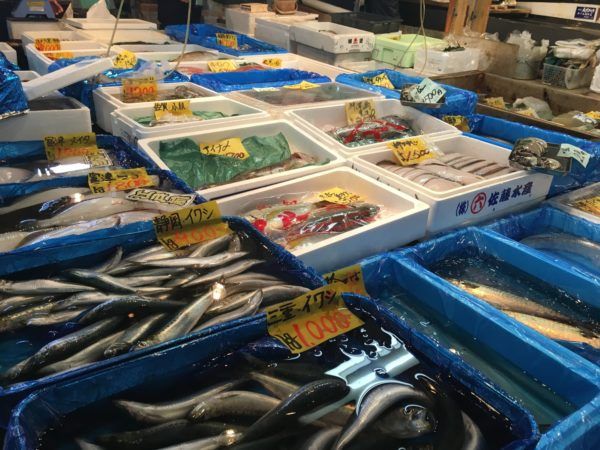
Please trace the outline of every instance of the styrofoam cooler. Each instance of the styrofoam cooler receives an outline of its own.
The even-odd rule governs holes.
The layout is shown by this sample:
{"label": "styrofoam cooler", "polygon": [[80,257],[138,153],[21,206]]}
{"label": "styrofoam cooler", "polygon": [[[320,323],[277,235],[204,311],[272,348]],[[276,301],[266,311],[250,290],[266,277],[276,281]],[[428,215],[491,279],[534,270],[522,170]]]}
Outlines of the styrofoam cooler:
{"label": "styrofoam cooler", "polygon": [[[47,56],[67,52],[72,53],[74,58],[85,56],[96,56],[101,57],[106,55],[106,46],[92,41],[72,41],[61,44],[61,50],[55,51],[40,51],[35,48],[35,44],[30,44],[24,48],[27,57],[29,68],[37,72],[41,75],[47,74],[49,66],[55,61]],[[115,54],[116,50],[114,47],[110,54]],[[83,44],[85,47],[78,47]]]}
{"label": "styrofoam cooler", "polygon": [[[66,18],[65,21],[69,26],[79,29],[91,30],[104,29],[112,30],[115,27],[116,18]],[[146,21],[140,19],[124,18],[119,18],[118,27],[121,30],[157,30],[157,24],[152,22]]]}
{"label": "styrofoam cooler", "polygon": [[[131,44],[119,45],[119,49],[127,50],[135,53],[138,58],[148,61],[166,61],[175,62],[180,56],[183,48],[183,44],[172,44],[152,45],[144,44]],[[187,44],[185,51],[185,62],[198,61],[209,61],[224,58],[230,58],[230,55],[223,54],[215,50],[194,44]],[[197,55],[193,55],[196,51]]]}
{"label": "styrofoam cooler", "polygon": [[330,53],[369,52],[373,50],[375,39],[375,34],[329,22],[305,22],[294,26],[292,28],[296,42]]}
{"label": "styrofoam cooler", "polygon": [[[335,139],[324,130],[328,130],[348,126],[345,106],[346,102],[334,104],[288,110],[285,114],[291,119],[310,130],[314,135],[339,151],[349,156],[361,152],[380,148],[383,144],[379,143],[355,147],[345,145]],[[411,126],[417,131],[419,136],[435,137],[451,134],[458,134],[456,128],[439,119],[424,113],[414,108],[403,106],[399,101],[392,99],[374,99],[373,101],[378,119],[390,115],[397,115],[408,121]]]}
{"label": "styrofoam cooler", "polygon": [[302,70],[304,71],[313,72],[327,76],[333,80],[339,75],[343,73],[351,73],[351,71],[347,70],[331,65],[298,55],[290,53],[288,54],[277,54],[262,56],[250,56],[245,59],[248,61],[252,61],[263,64],[265,60],[274,58],[282,60],[281,68]]}
{"label": "styrofoam cooler", "polygon": [[7,60],[16,65],[18,64],[16,51],[9,44],[4,42],[0,42],[0,53],[4,54],[4,55],[7,59]]}
{"label": "styrofoam cooler", "polygon": [[476,48],[464,48],[463,50],[447,51],[443,51],[445,45],[437,47],[431,48],[420,47],[415,51],[414,64],[414,70],[423,73],[423,75],[432,75],[449,74],[461,72],[477,70],[479,63],[480,50]]}
{"label": "styrofoam cooler", "polygon": [[[158,44],[156,45],[163,44],[174,43],[175,41],[169,38],[166,34],[161,31],[155,30],[148,30],[118,29],[114,36],[113,43],[116,44],[132,44],[137,43]],[[81,30],[81,33],[90,39],[106,44],[110,43],[113,32],[113,29],[102,29],[94,30],[91,29],[87,30]]]}
{"label": "styrofoam cooler", "polygon": [[[117,109],[136,105],[136,103],[126,103],[121,100],[121,96],[122,86],[106,86],[94,90],[93,93],[94,106],[97,125],[106,131],[112,134],[112,119],[111,114]],[[159,93],[165,90],[172,90],[179,86],[185,86],[193,90],[199,94],[200,98],[205,97],[215,96],[219,94],[189,82],[181,82],[179,83],[158,83],[158,89]],[[141,103],[147,103],[149,102],[138,102]],[[154,102],[149,103],[154,104]]]}
{"label": "styrofoam cooler", "polygon": [[34,44],[36,39],[52,38],[59,39],[61,42],[66,41],[81,41],[90,40],[91,38],[80,31],[68,30],[47,30],[43,31],[29,31],[24,33],[21,37],[21,45],[25,47],[30,44]]}
{"label": "styrofoam cooler", "polygon": [[22,83],[26,83],[34,79],[36,79],[40,77],[40,76],[37,72],[33,71],[15,71],[15,74],[18,76]]}
{"label": "styrofoam cooler", "polygon": [[315,14],[297,11],[292,15],[277,15],[273,17],[264,17],[256,18],[255,23],[255,38],[262,40],[286,49],[290,52],[296,53],[295,38],[292,30],[292,26],[298,23],[316,21],[319,15]]}
{"label": "styrofoam cooler", "polygon": [[255,33],[255,20],[258,18],[267,18],[276,16],[275,12],[266,11],[268,12],[251,12],[246,10],[242,10],[240,6],[231,6],[225,9],[226,28],[240,33],[253,36]]}
{"label": "styrofoam cooler", "polygon": [[326,171],[228,197],[218,201],[222,214],[241,216],[264,203],[264,199],[287,195],[296,194],[300,195],[307,192],[319,193],[337,187],[350,191],[363,197],[365,202],[377,205],[381,208],[380,216],[370,224],[327,238],[319,242],[303,246],[297,250],[289,250],[306,264],[321,273],[351,264],[366,256],[396,248],[425,236],[429,206],[382,183],[376,181],[348,167],[340,167]]}
{"label": "styrofoam cooler", "polygon": [[154,115],[154,103],[142,103],[134,106],[117,109],[112,114],[112,133],[135,145],[138,140],[152,138],[180,133],[228,126],[233,127],[243,123],[252,122],[269,117],[268,113],[224,97],[217,96],[208,98],[190,99],[190,111],[207,111],[222,112],[229,117],[208,120],[184,122],[151,127],[137,123],[136,118]]}
{"label": "styrofoam cooler", "polygon": [[20,40],[23,34],[32,31],[55,31],[64,30],[68,28],[62,21],[56,20],[24,20],[9,17],[5,19],[8,31],[9,40]]}
{"label": "styrofoam cooler", "polygon": [[[543,201],[549,191],[553,176],[529,171],[519,171],[486,179],[476,183],[441,192],[431,190],[377,166],[379,161],[395,159],[390,150],[383,146],[378,150],[372,150],[358,154],[352,158],[352,166],[360,171],[402,191],[430,205],[430,212],[428,224],[428,233],[433,234],[465,224],[479,222],[530,206]],[[496,162],[507,166],[510,150],[465,136],[443,136],[428,140],[443,153],[460,153]],[[509,194],[507,199],[502,193]],[[524,190],[529,192],[522,196]]]}
{"label": "styrofoam cooler", "polygon": [[316,157],[320,160],[327,160],[327,164],[316,164],[296,169],[279,172],[255,178],[198,190],[199,194],[208,199],[214,199],[270,185],[333,168],[344,164],[345,160],[342,156],[331,150],[289,121],[281,120],[273,120],[208,131],[189,133],[183,133],[162,138],[155,138],[139,140],[138,145],[140,149],[148,154],[157,164],[162,169],[171,170],[159,157],[160,141],[185,138],[189,138],[199,144],[204,143],[218,142],[230,138],[238,138],[243,139],[254,136],[272,136],[282,133],[285,137],[292,151],[302,152]]}
{"label": "styrofoam cooler", "polygon": [[[177,68],[178,72],[186,76],[190,77],[195,74],[208,73],[212,73],[209,67],[209,61],[187,61],[181,62]],[[244,64],[248,64],[259,65],[265,67],[261,64],[246,58],[244,59],[238,59],[232,60],[239,66]],[[176,62],[171,62],[170,65],[171,69],[175,68],[177,64]],[[258,61],[262,61],[265,59],[261,57],[257,57],[256,60]]]}

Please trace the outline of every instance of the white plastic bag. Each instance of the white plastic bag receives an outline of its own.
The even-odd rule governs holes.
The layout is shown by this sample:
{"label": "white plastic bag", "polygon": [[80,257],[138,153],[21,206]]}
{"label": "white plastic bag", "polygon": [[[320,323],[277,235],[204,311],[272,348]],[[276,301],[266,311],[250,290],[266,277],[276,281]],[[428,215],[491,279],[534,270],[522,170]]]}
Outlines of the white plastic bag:
{"label": "white plastic bag", "polygon": [[535,117],[546,120],[552,120],[554,116],[547,102],[534,97],[525,97],[516,100],[513,104],[513,108],[517,109],[518,108],[524,106],[531,109],[535,113]]}
{"label": "white plastic bag", "polygon": [[90,7],[87,12],[86,18],[91,19],[110,19],[117,20],[110,12],[108,8],[105,0],[100,0]]}

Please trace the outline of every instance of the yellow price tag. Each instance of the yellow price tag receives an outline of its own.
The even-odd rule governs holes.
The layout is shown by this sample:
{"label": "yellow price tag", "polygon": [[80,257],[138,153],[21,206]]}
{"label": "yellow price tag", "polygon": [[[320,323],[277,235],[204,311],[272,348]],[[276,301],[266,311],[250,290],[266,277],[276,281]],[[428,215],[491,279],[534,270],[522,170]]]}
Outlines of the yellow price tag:
{"label": "yellow price tag", "polygon": [[319,84],[312,83],[307,81],[303,81],[300,83],[296,84],[283,86],[283,88],[293,90],[304,90],[311,89],[319,87]]}
{"label": "yellow price tag", "polygon": [[455,127],[461,131],[467,132],[471,131],[466,117],[461,115],[446,115],[442,117],[443,121]]}
{"label": "yellow price tag", "polygon": [[91,167],[107,167],[112,166],[113,163],[110,157],[106,151],[98,149],[98,153],[90,154],[86,154],[83,159],[85,164],[87,164]]}
{"label": "yellow price tag", "polygon": [[372,78],[367,77],[363,77],[364,82],[369,84],[386,88],[391,89],[395,89],[395,87],[389,78],[386,73],[382,73]]}
{"label": "yellow price tag", "polygon": [[227,72],[231,72],[237,70],[238,68],[235,62],[231,60],[216,60],[214,61],[208,61],[207,65],[210,71],[216,73]]}
{"label": "yellow price tag", "polygon": [[57,38],[40,38],[35,40],[34,44],[36,49],[40,51],[56,51],[61,50],[61,41]]}
{"label": "yellow price tag", "polygon": [[349,102],[345,104],[345,109],[347,121],[349,125],[357,124],[366,120],[372,120],[376,119],[377,115],[374,104],[373,100],[363,100],[359,101]]}
{"label": "yellow price tag", "polygon": [[137,62],[137,56],[132,52],[127,50],[121,52],[114,58],[113,63],[115,68],[124,69],[129,69],[134,68]]}
{"label": "yellow price tag", "polygon": [[190,100],[177,100],[173,101],[157,102],[154,105],[154,114],[156,119],[160,120],[166,116],[172,115],[173,116],[186,116],[191,117],[193,114],[190,108]]}
{"label": "yellow price tag", "polygon": [[90,171],[88,174],[88,184],[92,193],[103,193],[117,191],[124,191],[136,188],[154,186],[155,182],[147,173],[145,168],[136,168],[134,169],[120,169],[112,170]]}
{"label": "yellow price tag", "polygon": [[74,58],[74,53],[69,51],[58,51],[56,52],[44,52],[43,54],[49,59],[55,61],[55,60],[64,59],[70,59]]}
{"label": "yellow price tag", "polygon": [[337,187],[324,191],[318,194],[318,198],[323,201],[327,201],[333,203],[344,205],[354,204],[355,203],[364,201],[363,197],[359,195],[342,188]]}
{"label": "yellow price tag", "polygon": [[413,165],[434,157],[434,155],[428,148],[427,144],[421,138],[409,137],[387,143],[388,148],[392,151],[397,160],[400,165],[405,166]]}
{"label": "yellow price tag", "polygon": [[155,101],[158,93],[158,84],[154,76],[148,76],[150,77],[136,78],[122,78],[122,94],[124,102],[128,103],[131,102]]}
{"label": "yellow price tag", "polygon": [[328,284],[337,283],[342,283],[345,287],[345,291],[367,296],[368,294],[364,282],[364,278],[360,264],[350,266],[322,275]]}
{"label": "yellow price tag", "polygon": [[169,251],[174,251],[187,246],[203,242],[209,240],[231,233],[231,231],[226,223],[222,221],[220,211],[218,205],[215,201],[210,201],[199,205],[195,205],[172,212],[155,216],[153,220],[154,227],[158,241]]}
{"label": "yellow price tag", "polygon": [[263,60],[263,64],[264,64],[270,67],[277,68],[281,68],[282,66],[282,62],[281,58],[268,58]]}
{"label": "yellow price tag", "polygon": [[233,34],[225,33],[216,33],[216,36],[217,44],[226,47],[234,49],[238,49],[238,40],[237,35]]}
{"label": "yellow price tag", "polygon": [[502,109],[506,109],[506,105],[503,97],[490,97],[484,99],[485,104],[489,106],[498,108]]}
{"label": "yellow price tag", "polygon": [[268,331],[270,335],[283,343],[293,354],[299,354],[326,341],[363,325],[365,323],[348,309],[341,295],[345,290],[343,285],[339,283],[333,283],[309,292],[295,299],[277,304],[266,309]]}
{"label": "yellow price tag", "polygon": [[90,132],[88,133],[62,134],[45,136],[43,139],[46,156],[49,161],[70,157],[96,154],[100,151],[97,146],[95,133]]}
{"label": "yellow price tag", "polygon": [[596,120],[600,120],[600,111],[591,111],[585,114],[585,115],[591,118],[592,119]]}
{"label": "yellow price tag", "polygon": [[244,160],[250,156],[243,144],[240,138],[230,138],[214,143],[200,144],[200,152],[207,155],[213,155]]}

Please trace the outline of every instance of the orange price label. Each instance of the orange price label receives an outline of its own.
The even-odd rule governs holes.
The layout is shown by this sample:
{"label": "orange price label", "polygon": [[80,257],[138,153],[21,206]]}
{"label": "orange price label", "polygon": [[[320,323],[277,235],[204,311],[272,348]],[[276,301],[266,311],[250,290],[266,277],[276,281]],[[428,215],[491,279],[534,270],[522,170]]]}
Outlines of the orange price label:
{"label": "orange price label", "polygon": [[345,333],[364,324],[365,323],[348,309],[341,295],[346,289],[339,283],[333,283],[309,292],[295,299],[277,304],[266,309],[268,331],[270,335],[283,343],[293,354],[298,354],[310,349],[330,339]]}
{"label": "orange price label", "polygon": [[115,191],[125,191],[137,188],[154,186],[156,184],[154,178],[147,174],[145,168],[137,168],[133,169],[121,169],[113,170],[91,171],[88,174],[88,184],[92,193],[103,193]]}
{"label": "orange price label", "polygon": [[350,266],[328,273],[324,274],[323,277],[328,284],[339,283],[343,284],[345,286],[344,290],[347,292],[351,292],[366,296],[368,295],[364,282],[364,278],[360,264]]}
{"label": "orange price label", "polygon": [[222,46],[231,48],[236,49],[238,49],[238,40],[237,35],[228,33],[216,33],[216,36],[217,44]]}
{"label": "orange price label", "polygon": [[61,41],[57,38],[40,38],[35,40],[34,44],[36,49],[40,51],[56,51],[61,50]]}
{"label": "orange price label", "polygon": [[56,51],[54,52],[44,52],[43,54],[48,58],[53,61],[61,59],[70,59],[74,58],[74,54],[73,52],[65,51]]}
{"label": "orange price label", "polygon": [[423,139],[411,137],[393,141],[386,144],[387,146],[392,151],[397,160],[400,165],[405,166],[413,165],[436,156],[432,153]]}
{"label": "orange price label", "polygon": [[122,81],[122,94],[125,102],[133,102],[156,101],[158,90],[158,84],[154,76],[148,76],[150,77],[136,78],[124,78]]}
{"label": "orange price label", "polygon": [[49,161],[75,156],[85,156],[98,154],[99,150],[97,146],[95,133],[90,133],[62,134],[45,136],[43,139],[46,155]]}

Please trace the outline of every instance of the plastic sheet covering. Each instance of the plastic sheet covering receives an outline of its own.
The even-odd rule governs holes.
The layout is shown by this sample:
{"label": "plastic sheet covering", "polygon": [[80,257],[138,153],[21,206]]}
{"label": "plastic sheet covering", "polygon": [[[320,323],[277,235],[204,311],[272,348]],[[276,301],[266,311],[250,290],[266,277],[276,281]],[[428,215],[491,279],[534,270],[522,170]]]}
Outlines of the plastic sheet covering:
{"label": "plastic sheet covering", "polygon": [[[366,89],[380,93],[388,98],[400,99],[401,95],[400,90],[406,84],[420,83],[424,77],[416,77],[408,76],[396,71],[386,69],[357,74],[342,74],[337,77],[336,81],[363,89]],[[476,93],[451,86],[440,84],[446,91],[446,102],[440,109],[424,108],[418,108],[423,111],[436,116],[447,115],[468,115],[474,113],[478,98]],[[394,86],[394,90],[370,84],[365,82],[363,78],[371,78],[385,73]]]}
{"label": "plastic sheet covering", "polygon": [[[123,139],[108,135],[97,135],[97,144],[100,149],[106,149],[115,160],[115,164],[125,168],[143,167],[158,170],[157,164],[144,153],[126,143]],[[64,176],[32,182],[0,184],[0,205],[4,205],[16,197],[27,195],[57,187],[68,186],[82,181],[83,177]],[[16,142],[0,142],[0,167],[5,167],[14,164],[20,164],[38,160],[46,160],[46,156],[43,141],[20,141]]]}
{"label": "plastic sheet covering", "polygon": [[27,99],[23,90],[21,81],[17,75],[9,69],[0,67],[0,120],[5,120],[11,117],[11,116],[23,114],[29,110]]}
{"label": "plastic sheet covering", "polygon": [[597,367],[574,355],[559,344],[523,330],[503,314],[481,302],[476,301],[462,290],[443,281],[436,275],[423,267],[422,263],[430,263],[455,250],[457,243],[467,252],[466,245],[475,245],[478,239],[475,229],[466,229],[397,253],[387,253],[368,258],[361,262],[367,292],[392,311],[397,317],[438,343],[440,354],[449,354],[470,364],[524,405],[536,418],[542,433],[538,448],[550,449],[564,448],[585,450],[598,447],[600,440],[600,385]]}
{"label": "plastic sheet covering", "polygon": [[[93,267],[112,255],[117,247],[122,247],[125,255],[157,242],[152,222],[140,222],[122,228],[119,232],[103,230],[87,234],[85,241],[71,237],[63,238],[61,245],[41,248],[35,252],[20,250],[7,254],[0,254],[0,277],[15,279],[41,278],[59,274],[62,270],[75,267],[80,268]],[[0,425],[5,424],[11,409],[19,401],[34,391],[62,381],[74,379],[82,375],[100,371],[117,363],[139,358],[154,353],[159,354],[173,345],[182,345],[194,341],[194,337],[188,335],[168,342],[133,352],[58,374],[30,381],[25,381],[0,389]],[[320,286],[323,282],[322,278],[295,257],[263,236],[246,221],[236,217],[225,217],[230,228],[256,243],[257,251],[269,261],[264,269],[289,283],[302,285],[312,289]],[[18,349],[11,347],[13,351],[3,350],[3,358],[8,358]],[[123,382],[128,384],[127,377],[123,377]],[[240,324],[249,319],[240,319]],[[219,349],[227,348],[224,343]],[[100,391],[110,387],[105,385]],[[162,367],[159,372],[164,371],[166,367]],[[230,322],[230,326],[239,322]],[[175,367],[183,367],[177,363]]]}
{"label": "plastic sheet covering", "polygon": [[[134,360],[115,365],[105,370],[60,383],[33,394],[15,408],[11,416],[5,441],[5,450],[30,449],[36,448],[43,433],[59,425],[65,415],[75,413],[85,407],[100,407],[105,399],[139,395],[180,383],[187,385],[210,377],[207,373],[223,373],[222,366],[230,367],[243,362],[243,355],[247,354],[266,362],[281,360],[289,356],[288,351],[272,338],[267,338],[265,315],[242,321],[234,328],[222,329],[212,334],[189,339],[186,344],[147,354]],[[372,300],[353,295],[345,295],[346,305],[369,324],[364,327],[375,336],[383,336],[381,328],[396,335],[419,360],[418,371],[426,373],[439,382],[443,379],[445,390],[453,393],[464,412],[474,419],[488,439],[495,439],[494,446],[506,449],[525,449],[534,445],[538,433],[532,417],[503,393],[492,386],[477,372],[454,355],[439,348],[433,341],[414,330]],[[345,342],[339,336],[302,355],[300,362],[318,365],[326,370],[347,359],[337,348]],[[365,340],[357,329],[346,336],[355,347],[367,349]],[[492,431],[507,430],[491,438]]]}
{"label": "plastic sheet covering", "polygon": [[600,181],[600,143],[573,137],[566,134],[539,128],[484,115],[475,114],[468,118],[471,132],[466,134],[510,149],[516,140],[528,137],[536,137],[552,143],[560,143],[570,144],[578,147],[591,155],[586,168],[574,160],[570,174],[562,176],[554,176],[550,190],[549,196],[553,196],[574,188],[580,187],[588,183]]}
{"label": "plastic sheet covering", "polygon": [[19,66],[15,64],[8,60],[8,59],[0,50],[0,68],[7,69],[13,71],[20,70]]}
{"label": "plastic sheet covering", "polygon": [[307,81],[313,83],[326,83],[332,81],[327,77],[311,72],[293,69],[280,69],[276,70],[239,72],[229,72],[206,74],[193,74],[190,81],[217,92],[227,92],[260,88],[279,87],[298,84],[303,81]]}
{"label": "plastic sheet covering", "polygon": [[[196,44],[222,52],[236,56],[246,56],[267,54],[280,53],[288,53],[287,50],[269,43],[261,41],[233,31],[207,24],[191,24],[190,28],[189,43]],[[216,33],[222,33],[233,34],[237,36],[238,50],[217,44]],[[178,41],[183,42],[185,38],[186,25],[170,25],[165,28],[165,32],[172,38]]]}

